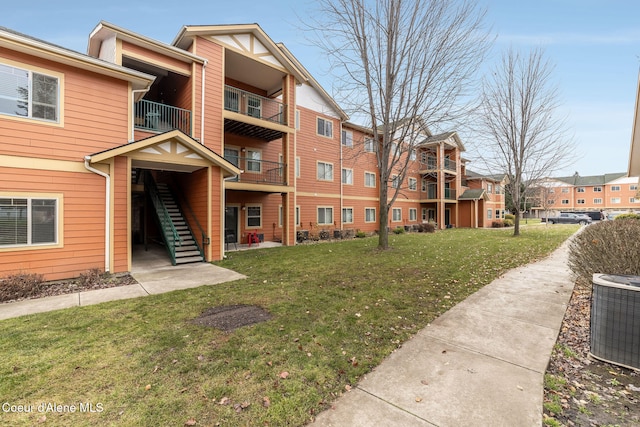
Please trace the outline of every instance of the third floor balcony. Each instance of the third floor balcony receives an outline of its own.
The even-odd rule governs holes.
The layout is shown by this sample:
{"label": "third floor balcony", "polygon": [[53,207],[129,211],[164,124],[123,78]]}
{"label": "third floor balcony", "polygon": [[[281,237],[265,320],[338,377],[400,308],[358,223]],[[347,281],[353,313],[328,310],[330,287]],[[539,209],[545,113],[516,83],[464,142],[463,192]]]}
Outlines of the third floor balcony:
{"label": "third floor balcony", "polygon": [[427,155],[420,158],[420,173],[424,173],[435,172],[441,170],[443,170],[448,173],[456,173],[457,166],[457,162],[448,158],[444,158],[439,161],[436,156],[431,156]]}
{"label": "third floor balcony", "polygon": [[286,113],[287,109],[287,105],[276,99],[272,99],[227,85],[225,85],[224,98],[224,109],[229,112],[238,114],[247,118],[228,116],[225,119],[225,131],[266,141],[271,141],[282,137],[283,126],[287,126]]}

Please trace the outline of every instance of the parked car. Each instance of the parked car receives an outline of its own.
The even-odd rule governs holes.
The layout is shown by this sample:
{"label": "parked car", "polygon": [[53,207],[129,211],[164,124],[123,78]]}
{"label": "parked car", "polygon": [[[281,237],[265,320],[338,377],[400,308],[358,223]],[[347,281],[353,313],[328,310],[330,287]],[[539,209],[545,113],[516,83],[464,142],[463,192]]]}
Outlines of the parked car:
{"label": "parked car", "polygon": [[557,216],[542,219],[542,222],[547,222],[553,224],[577,224],[584,225],[591,224],[593,220],[592,220],[590,216],[583,214],[562,213]]}

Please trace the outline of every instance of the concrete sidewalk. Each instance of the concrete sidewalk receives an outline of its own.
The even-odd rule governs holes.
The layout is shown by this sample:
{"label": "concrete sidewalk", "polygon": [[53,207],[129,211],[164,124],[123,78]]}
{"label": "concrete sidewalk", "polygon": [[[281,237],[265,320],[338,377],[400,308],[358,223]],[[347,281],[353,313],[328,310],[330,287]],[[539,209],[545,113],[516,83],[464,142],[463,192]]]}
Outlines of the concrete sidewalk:
{"label": "concrete sidewalk", "polygon": [[79,292],[63,295],[21,301],[12,303],[0,304],[0,320],[32,314],[73,307],[90,305],[110,301],[134,298],[208,285],[212,285],[245,278],[243,274],[207,263],[188,264],[172,266],[163,251],[152,250],[142,253],[134,265],[131,274],[138,284],[111,288]]}
{"label": "concrete sidewalk", "polygon": [[337,400],[332,408],[319,414],[312,427],[342,426],[400,426],[407,427],[437,426],[446,427],[477,426],[540,427],[542,423],[543,399],[543,377],[573,289],[572,277],[567,265],[568,241],[545,259],[508,272],[448,311],[397,350],[355,387]]}

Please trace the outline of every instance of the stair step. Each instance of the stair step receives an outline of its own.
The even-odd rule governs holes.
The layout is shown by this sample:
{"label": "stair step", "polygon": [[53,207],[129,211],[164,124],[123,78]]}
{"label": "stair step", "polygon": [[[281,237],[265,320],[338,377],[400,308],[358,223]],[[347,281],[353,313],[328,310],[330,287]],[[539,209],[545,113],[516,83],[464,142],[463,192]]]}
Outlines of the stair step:
{"label": "stair step", "polygon": [[176,246],[175,249],[176,253],[180,252],[182,253],[186,252],[195,251],[199,254],[200,252],[197,247],[198,246],[192,245],[182,245],[180,246]]}
{"label": "stair step", "polygon": [[201,255],[199,251],[195,250],[196,251],[176,251],[176,258],[181,258],[195,256],[200,256],[201,258]]}
{"label": "stair step", "polygon": [[204,261],[202,257],[200,256],[192,256],[194,257],[177,258],[176,260],[176,264],[181,264],[198,262],[202,262]]}

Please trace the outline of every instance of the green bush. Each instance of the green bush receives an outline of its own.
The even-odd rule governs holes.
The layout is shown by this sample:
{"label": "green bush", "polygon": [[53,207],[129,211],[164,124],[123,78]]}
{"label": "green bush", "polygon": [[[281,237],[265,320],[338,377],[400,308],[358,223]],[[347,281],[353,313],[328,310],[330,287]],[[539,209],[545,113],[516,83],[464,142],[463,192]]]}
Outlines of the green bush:
{"label": "green bush", "polygon": [[419,224],[418,227],[418,232],[424,232],[431,233],[435,232],[436,228],[436,224],[432,222],[428,222],[428,223]]}
{"label": "green bush", "polygon": [[640,275],[640,221],[627,220],[619,221],[605,221],[594,224],[586,228],[572,240],[569,250],[569,266],[576,275],[590,282],[594,273],[625,275]]}
{"label": "green bush", "polygon": [[355,233],[355,237],[358,238],[362,238],[366,237],[366,233],[363,231],[359,230]]}
{"label": "green bush", "polygon": [[44,284],[44,277],[40,274],[20,272],[21,273],[12,274],[0,279],[0,301],[7,301],[24,298],[28,298],[39,294]]}
{"label": "green bush", "polygon": [[405,233],[405,229],[403,227],[399,226],[392,231],[396,234],[401,234]]}
{"label": "green bush", "polygon": [[505,214],[504,217],[505,220],[515,221],[515,215],[511,214]]}
{"label": "green bush", "polygon": [[614,220],[631,219],[640,219],[640,214],[632,213],[624,213],[626,214],[621,214],[615,217]]}
{"label": "green bush", "polygon": [[503,226],[505,227],[509,227],[514,225],[514,220],[506,218],[506,215],[505,218],[503,221]]}
{"label": "green bush", "polygon": [[494,228],[500,228],[504,227],[504,225],[503,221],[495,220],[497,221],[492,221],[491,227]]}

